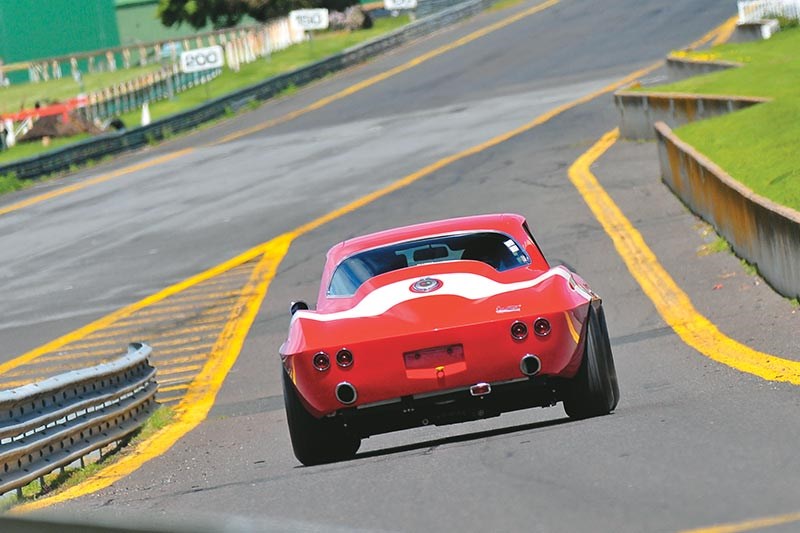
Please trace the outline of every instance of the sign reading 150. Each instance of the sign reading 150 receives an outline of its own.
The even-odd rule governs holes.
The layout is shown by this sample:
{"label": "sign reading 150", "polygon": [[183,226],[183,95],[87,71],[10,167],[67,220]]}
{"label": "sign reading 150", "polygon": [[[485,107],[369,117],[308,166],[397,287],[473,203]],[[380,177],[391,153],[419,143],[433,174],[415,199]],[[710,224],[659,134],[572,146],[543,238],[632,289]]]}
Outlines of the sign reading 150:
{"label": "sign reading 150", "polygon": [[224,64],[224,54],[221,45],[214,46],[182,52],[180,58],[180,63],[181,71],[185,73],[196,72],[211,69],[221,68]]}
{"label": "sign reading 150", "polygon": [[321,8],[319,9],[305,9],[290,11],[289,16],[290,20],[299,27],[306,31],[315,30],[323,30],[328,28],[329,24],[329,14],[328,9]]}

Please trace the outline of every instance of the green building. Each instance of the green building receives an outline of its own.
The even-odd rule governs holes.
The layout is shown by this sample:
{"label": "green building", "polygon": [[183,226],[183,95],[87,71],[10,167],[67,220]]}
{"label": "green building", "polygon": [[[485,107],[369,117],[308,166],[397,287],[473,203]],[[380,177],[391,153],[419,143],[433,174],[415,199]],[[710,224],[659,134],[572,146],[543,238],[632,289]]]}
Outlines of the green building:
{"label": "green building", "polygon": [[17,63],[30,60],[118,46],[120,41],[114,0],[0,0],[0,57],[5,64]]}

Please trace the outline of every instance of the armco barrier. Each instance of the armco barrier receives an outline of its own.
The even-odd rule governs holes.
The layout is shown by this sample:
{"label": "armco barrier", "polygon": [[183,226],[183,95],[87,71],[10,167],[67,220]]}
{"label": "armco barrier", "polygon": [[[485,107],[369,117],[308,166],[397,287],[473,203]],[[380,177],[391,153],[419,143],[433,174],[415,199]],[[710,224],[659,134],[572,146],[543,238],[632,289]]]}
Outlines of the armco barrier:
{"label": "armco barrier", "polygon": [[317,62],[221,97],[214,99],[187,111],[153,122],[148,126],[106,134],[61,148],[38,156],[0,165],[0,175],[13,174],[22,179],[29,179],[70,169],[72,165],[78,165],[107,156],[135,149],[173,134],[191,129],[200,124],[223,116],[231,111],[236,111],[252,101],[265,100],[292,86],[301,86],[337,71],[347,68],[418,37],[423,36],[477,13],[492,4],[495,0],[469,0],[407,25],[386,35],[371,40]]}
{"label": "armco barrier", "polygon": [[730,243],[737,255],[758,266],[759,272],[768,283],[783,295],[792,298],[800,297],[800,212],[777,204],[755,193],[731,177],[715,164],[676,136],[666,124],[660,122],[655,125],[657,138],[662,179],[690,209],[715,227],[716,231]]}
{"label": "armco barrier", "polygon": [[655,139],[654,123],[664,122],[673,128],[691,122],[725,114],[769,101],[765,98],[732,96],[698,95],[689,94],[640,92],[621,90],[614,94],[615,103],[620,113],[620,135],[626,139]]}
{"label": "armco barrier", "polygon": [[666,65],[667,75],[670,82],[674,82],[696,76],[743,66],[743,63],[716,60],[710,61],[671,56],[666,58]]}
{"label": "armco barrier", "polygon": [[120,441],[140,427],[154,408],[156,391],[155,370],[149,363],[150,347],[142,344],[130,344],[127,355],[115,361],[87,369],[74,371],[14,389],[0,392],[0,495],[14,489],[20,490],[25,485],[112,443]]}

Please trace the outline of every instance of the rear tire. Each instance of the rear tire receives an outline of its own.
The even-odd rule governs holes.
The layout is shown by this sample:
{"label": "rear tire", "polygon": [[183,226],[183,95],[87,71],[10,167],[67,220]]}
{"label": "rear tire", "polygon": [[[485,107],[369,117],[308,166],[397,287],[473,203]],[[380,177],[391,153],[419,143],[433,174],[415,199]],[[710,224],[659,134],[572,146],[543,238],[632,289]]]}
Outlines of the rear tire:
{"label": "rear tire", "polygon": [[318,419],[309,413],[303,405],[293,384],[286,371],[281,369],[283,380],[283,388],[285,405],[290,436],[294,453],[297,459],[306,466],[316,465],[350,459],[355,455],[360,446],[360,438],[350,432],[342,425],[333,419],[322,418]]}
{"label": "rear tire", "polygon": [[601,306],[597,311],[590,307],[585,341],[584,356],[579,370],[575,377],[568,382],[565,393],[564,408],[568,416],[575,419],[581,419],[610,414],[616,407],[619,400],[619,389],[604,313]]}

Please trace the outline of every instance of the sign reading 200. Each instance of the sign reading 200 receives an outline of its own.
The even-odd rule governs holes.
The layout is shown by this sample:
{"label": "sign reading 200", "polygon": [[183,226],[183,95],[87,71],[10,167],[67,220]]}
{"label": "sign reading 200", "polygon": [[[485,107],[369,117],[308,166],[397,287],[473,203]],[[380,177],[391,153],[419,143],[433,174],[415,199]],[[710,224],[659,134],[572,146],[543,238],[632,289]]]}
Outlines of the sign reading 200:
{"label": "sign reading 200", "polygon": [[182,52],[180,58],[180,66],[182,72],[187,73],[220,68],[224,65],[224,54],[221,45],[214,46]]}

